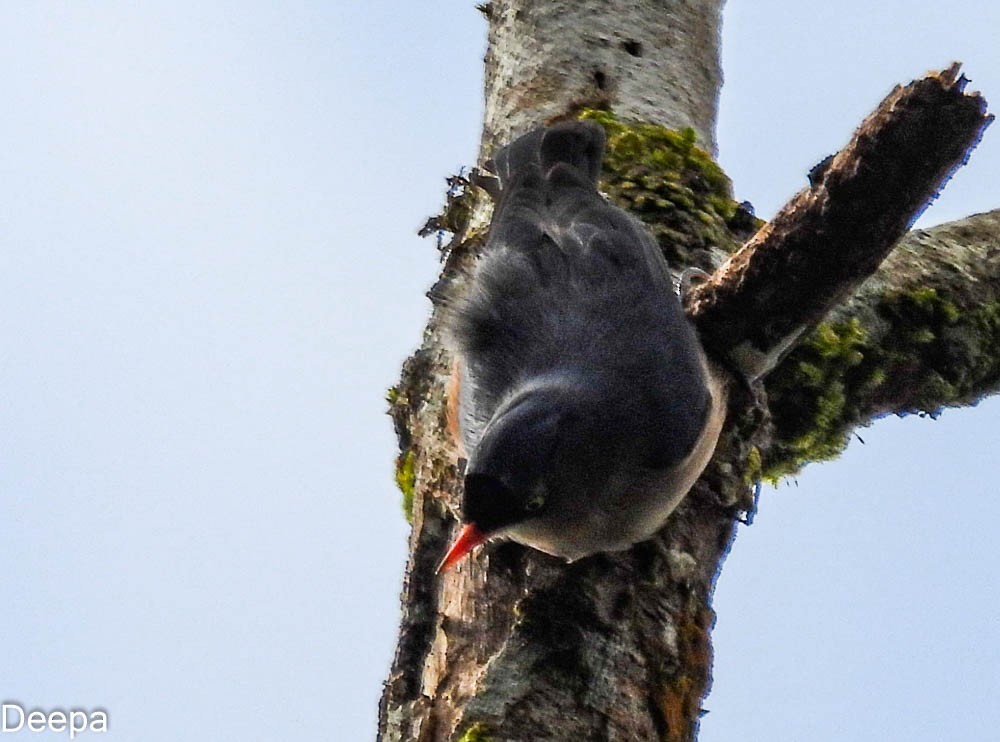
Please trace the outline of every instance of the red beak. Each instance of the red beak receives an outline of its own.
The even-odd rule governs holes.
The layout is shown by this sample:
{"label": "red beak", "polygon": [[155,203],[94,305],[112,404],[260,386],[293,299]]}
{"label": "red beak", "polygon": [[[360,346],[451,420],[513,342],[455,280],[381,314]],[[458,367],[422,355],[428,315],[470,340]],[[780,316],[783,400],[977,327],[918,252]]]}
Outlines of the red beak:
{"label": "red beak", "polygon": [[445,556],[437,568],[437,574],[450,568],[475,548],[487,540],[489,536],[481,531],[473,524],[467,524],[463,528]]}

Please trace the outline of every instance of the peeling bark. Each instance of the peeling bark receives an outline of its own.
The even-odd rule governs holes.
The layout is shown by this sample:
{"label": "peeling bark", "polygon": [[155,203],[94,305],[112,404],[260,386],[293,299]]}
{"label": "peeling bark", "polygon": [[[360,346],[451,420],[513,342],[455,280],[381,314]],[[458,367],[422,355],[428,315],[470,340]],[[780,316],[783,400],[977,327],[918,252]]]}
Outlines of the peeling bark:
{"label": "peeling bark", "polygon": [[701,333],[711,347],[729,355],[745,373],[756,379],[772,369],[804,331],[814,326],[875,270],[889,252],[977,143],[993,117],[986,115],[986,102],[979,94],[964,94],[966,81],[956,64],[949,69],[894,89],[861,125],[845,148],[810,172],[811,186],[795,196],[773,219],[707,281],[696,287],[688,305]]}

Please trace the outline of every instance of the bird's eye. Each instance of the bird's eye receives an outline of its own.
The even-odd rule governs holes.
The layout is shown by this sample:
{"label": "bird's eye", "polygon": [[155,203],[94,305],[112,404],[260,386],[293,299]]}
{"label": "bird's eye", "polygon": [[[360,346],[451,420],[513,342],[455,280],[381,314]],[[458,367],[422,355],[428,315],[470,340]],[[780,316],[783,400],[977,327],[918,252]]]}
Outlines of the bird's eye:
{"label": "bird's eye", "polygon": [[544,494],[539,492],[534,494],[525,504],[525,509],[529,512],[537,512],[544,506],[545,502]]}

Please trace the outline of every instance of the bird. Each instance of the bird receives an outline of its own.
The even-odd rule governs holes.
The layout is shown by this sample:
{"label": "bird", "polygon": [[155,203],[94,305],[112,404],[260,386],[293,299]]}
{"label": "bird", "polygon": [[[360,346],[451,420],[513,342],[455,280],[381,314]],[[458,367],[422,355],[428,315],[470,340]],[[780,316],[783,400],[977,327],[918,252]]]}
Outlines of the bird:
{"label": "bird", "polygon": [[443,324],[445,343],[455,362],[448,400],[449,425],[466,459],[460,517],[463,526],[437,568],[447,570],[481,544],[495,538],[508,539],[571,562],[599,552],[621,551],[650,538],[659,530],[710,461],[725,418],[726,390],[723,376],[709,360],[683,309],[667,264],[654,238],[636,218],[607,201],[597,190],[607,135],[599,124],[587,120],[563,122],[531,130],[496,152],[490,164],[500,183],[486,243],[460,296],[445,307]]}

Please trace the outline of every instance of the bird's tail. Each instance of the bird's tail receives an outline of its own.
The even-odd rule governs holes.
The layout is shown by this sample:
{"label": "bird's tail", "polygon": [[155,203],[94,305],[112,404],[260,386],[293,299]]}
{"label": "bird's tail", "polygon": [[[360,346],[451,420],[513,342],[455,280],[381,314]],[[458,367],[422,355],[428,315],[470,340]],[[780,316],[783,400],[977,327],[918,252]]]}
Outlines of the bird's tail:
{"label": "bird's tail", "polygon": [[496,153],[493,159],[494,169],[501,181],[501,188],[507,188],[511,182],[520,176],[536,173],[544,177],[555,167],[560,164],[568,165],[595,186],[600,173],[605,144],[605,132],[599,124],[589,121],[571,121],[559,123],[547,128],[536,129],[522,136]]}

